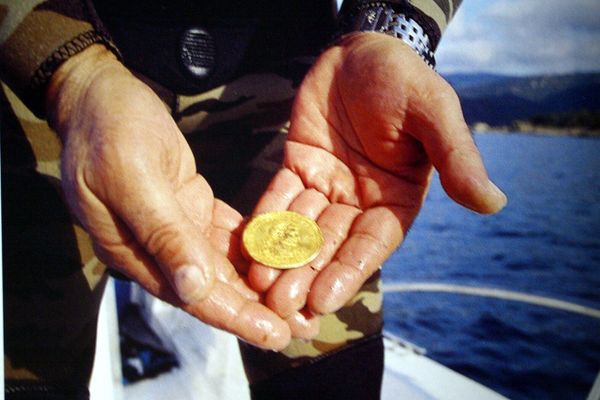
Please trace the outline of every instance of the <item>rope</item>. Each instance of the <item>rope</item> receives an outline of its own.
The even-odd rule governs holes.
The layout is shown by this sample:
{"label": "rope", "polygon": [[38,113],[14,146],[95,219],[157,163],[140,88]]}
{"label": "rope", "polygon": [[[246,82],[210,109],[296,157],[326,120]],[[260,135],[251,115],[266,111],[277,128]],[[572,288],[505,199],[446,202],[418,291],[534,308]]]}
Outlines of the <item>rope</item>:
{"label": "rope", "polygon": [[450,284],[436,283],[420,283],[399,283],[383,284],[383,292],[443,292],[495,298],[522,302],[566,311],[579,314],[598,319],[600,319],[600,309],[585,306],[575,303],[565,301],[543,296],[534,295],[513,291],[499,289]]}

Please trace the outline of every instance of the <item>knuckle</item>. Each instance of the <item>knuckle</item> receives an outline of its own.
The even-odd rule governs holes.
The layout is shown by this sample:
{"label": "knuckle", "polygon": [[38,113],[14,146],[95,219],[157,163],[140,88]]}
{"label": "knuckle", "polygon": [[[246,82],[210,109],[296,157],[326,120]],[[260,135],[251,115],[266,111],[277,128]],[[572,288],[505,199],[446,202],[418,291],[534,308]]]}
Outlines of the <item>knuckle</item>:
{"label": "knuckle", "polygon": [[144,247],[151,256],[166,260],[171,259],[177,255],[180,252],[182,244],[180,242],[179,227],[173,222],[169,221],[167,222],[162,222],[152,227],[152,228],[148,233],[143,234],[141,242]]}

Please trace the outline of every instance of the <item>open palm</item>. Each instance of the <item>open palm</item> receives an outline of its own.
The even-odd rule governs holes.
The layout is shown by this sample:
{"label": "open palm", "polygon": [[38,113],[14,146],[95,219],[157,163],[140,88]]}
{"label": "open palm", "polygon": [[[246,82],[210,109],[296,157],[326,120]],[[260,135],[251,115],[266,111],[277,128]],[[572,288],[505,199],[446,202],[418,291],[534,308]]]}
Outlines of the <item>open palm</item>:
{"label": "open palm", "polygon": [[307,306],[311,312],[322,314],[335,311],[345,304],[400,244],[420,209],[426,195],[433,166],[438,170],[445,190],[455,201],[480,213],[494,213],[506,203],[505,197],[490,181],[464,120],[456,94],[443,79],[423,63],[413,51],[397,39],[374,33],[352,35],[324,53],[310,71],[299,90],[294,107],[283,166],[260,201],[255,212],[289,209],[315,219],[323,231],[325,243],[319,257],[305,267],[282,272],[254,263],[250,270],[250,281],[257,290],[267,291],[266,304],[284,318]]}
{"label": "open palm", "polygon": [[145,85],[131,74],[102,47],[93,46],[67,62],[55,75],[49,102],[53,123],[64,142],[61,167],[64,192],[71,209],[90,235],[97,255],[104,262],[137,282],[151,293],[185,310],[200,320],[233,333],[251,343],[269,349],[283,349],[290,341],[290,328],[282,319],[259,302],[259,295],[249,288],[234,266],[242,261],[237,230],[242,222],[242,217],[237,211],[215,198],[206,180],[197,173],[193,155],[186,141],[159,98]]}

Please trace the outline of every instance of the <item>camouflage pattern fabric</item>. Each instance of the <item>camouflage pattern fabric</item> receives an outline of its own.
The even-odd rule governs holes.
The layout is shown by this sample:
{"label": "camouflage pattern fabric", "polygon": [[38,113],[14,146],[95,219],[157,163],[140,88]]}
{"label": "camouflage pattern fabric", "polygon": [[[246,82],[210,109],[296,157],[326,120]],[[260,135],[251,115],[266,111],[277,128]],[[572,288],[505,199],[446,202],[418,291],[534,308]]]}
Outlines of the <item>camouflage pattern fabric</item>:
{"label": "camouflage pattern fabric", "polygon": [[335,357],[336,353],[375,339],[381,335],[383,324],[382,302],[383,298],[381,287],[380,273],[375,273],[363,286],[357,295],[336,313],[326,315],[321,318],[321,329],[318,335],[310,341],[293,339],[290,345],[280,353],[265,351],[240,341],[240,349],[247,377],[251,384],[264,382],[291,368],[298,368],[320,360],[328,356]]}
{"label": "camouflage pattern fabric", "polygon": [[[284,68],[277,74],[261,74],[247,76],[202,95],[190,97],[178,96],[179,109],[175,111],[176,119],[196,153],[199,171],[209,180],[217,196],[227,201],[243,213],[248,214],[270,180],[280,167],[283,156],[282,147],[287,132],[294,91],[309,63],[295,62],[295,67]],[[321,321],[321,330],[318,336],[311,341],[293,340],[291,345],[280,353],[264,351],[244,343],[240,345],[247,375],[251,383],[264,380],[287,368],[299,366],[380,333],[383,325],[382,312],[382,297],[379,274],[375,275],[346,306],[336,313],[324,316]],[[297,71],[293,75],[288,71]]]}
{"label": "camouflage pattern fabric", "polygon": [[460,6],[463,0],[409,0],[409,3],[434,20],[441,32],[444,31]]}
{"label": "camouflage pattern fabric", "polygon": [[[7,393],[69,393],[68,398],[85,398],[94,355],[96,323],[99,305],[106,280],[106,267],[94,256],[88,236],[66,208],[60,186],[60,142],[45,122],[35,117],[43,115],[42,98],[46,81],[61,62],[92,43],[103,43],[117,53],[93,11],[90,0],[0,0],[0,64],[4,85],[0,99],[2,150],[2,209],[5,330],[5,370]],[[246,214],[251,211],[256,201],[280,165],[293,96],[311,60],[294,60],[271,73],[259,73],[243,76],[230,83],[193,96],[180,96],[159,91],[172,109],[173,116],[186,136],[196,156],[198,169],[210,182],[216,195]],[[286,369],[300,366],[377,336],[382,328],[380,274],[375,274],[349,303],[337,313],[323,317],[320,334],[310,342],[296,340],[281,353],[265,352],[244,344],[240,345],[250,382],[263,381]],[[408,4],[420,11],[442,31],[460,4],[460,0],[397,0],[392,3]]]}
{"label": "camouflage pattern fabric", "polygon": [[[4,245],[5,311],[6,346],[5,363],[6,377],[13,387],[20,380],[52,383],[57,386],[82,387],[87,383],[93,357],[96,321],[99,302],[105,282],[105,268],[93,254],[89,238],[69,213],[62,201],[59,166],[60,142],[44,121],[37,119],[8,88],[4,87],[5,98],[2,131],[2,175]],[[260,195],[280,166],[293,96],[303,71],[309,67],[309,62],[297,62],[295,67],[283,69],[296,72],[285,76],[276,73],[245,76],[227,85],[196,96],[178,96],[178,108],[172,111],[196,156],[199,170],[211,183],[217,196],[228,201],[244,213],[249,213]],[[323,317],[321,334],[311,342],[296,340],[280,354],[264,351],[242,344],[248,375],[252,381],[264,379],[280,370],[295,366],[337,350],[380,331],[382,325],[380,279],[373,278],[349,304],[337,313]]]}
{"label": "camouflage pattern fabric", "polygon": [[[2,80],[10,86],[36,115],[44,116],[43,96],[46,85],[55,70],[67,59],[95,43],[102,43],[119,57],[121,56],[109,33],[97,14],[92,0],[0,0],[0,71]],[[382,2],[395,4],[402,8],[414,10],[426,21],[425,25],[431,29],[430,38],[435,49],[443,32],[461,4],[462,0],[391,0]],[[364,3],[379,3],[367,0],[344,0],[344,7],[349,9]]]}
{"label": "camouflage pattern fabric", "polygon": [[60,144],[56,136],[43,121],[37,119],[9,89],[5,87],[1,97],[2,203],[4,306],[4,358],[5,386],[7,396],[27,392],[52,394],[57,393],[68,393],[69,398],[85,397],[94,354],[98,310],[106,279],[105,268],[94,255],[89,237],[77,222],[73,220],[63,200],[60,185],[59,162]]}

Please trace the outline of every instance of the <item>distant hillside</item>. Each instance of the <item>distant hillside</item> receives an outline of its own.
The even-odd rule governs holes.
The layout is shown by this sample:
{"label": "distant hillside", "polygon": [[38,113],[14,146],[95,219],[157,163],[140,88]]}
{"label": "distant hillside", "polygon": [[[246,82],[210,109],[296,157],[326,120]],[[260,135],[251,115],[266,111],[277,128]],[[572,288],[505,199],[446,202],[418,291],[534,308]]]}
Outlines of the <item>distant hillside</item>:
{"label": "distant hillside", "polygon": [[475,74],[471,75],[457,74],[452,74],[444,76],[455,89],[460,97],[466,119],[469,124],[484,122],[493,126],[504,126],[513,124],[516,120],[524,120],[529,121],[541,115],[547,116],[552,114],[579,113],[583,111],[594,112],[600,112],[600,73],[584,73],[580,74],[520,77],[516,77],[487,74]]}

